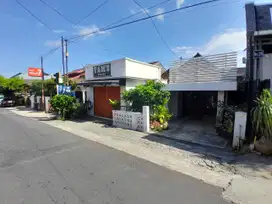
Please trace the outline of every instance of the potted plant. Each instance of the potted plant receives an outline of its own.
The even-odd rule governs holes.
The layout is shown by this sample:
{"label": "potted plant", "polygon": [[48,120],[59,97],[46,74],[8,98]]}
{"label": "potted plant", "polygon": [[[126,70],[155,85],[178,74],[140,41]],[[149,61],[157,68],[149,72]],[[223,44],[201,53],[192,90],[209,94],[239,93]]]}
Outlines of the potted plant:
{"label": "potted plant", "polygon": [[109,103],[112,107],[112,110],[120,110],[120,101],[118,100],[113,100],[109,99]]}

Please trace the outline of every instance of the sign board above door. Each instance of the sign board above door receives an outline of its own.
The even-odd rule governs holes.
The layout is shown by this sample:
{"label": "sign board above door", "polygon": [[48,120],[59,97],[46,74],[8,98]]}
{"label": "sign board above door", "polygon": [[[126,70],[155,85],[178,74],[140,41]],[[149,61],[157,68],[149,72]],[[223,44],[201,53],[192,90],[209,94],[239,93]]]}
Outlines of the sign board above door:
{"label": "sign board above door", "polygon": [[28,68],[28,76],[35,77],[42,77],[42,69],[40,68]]}
{"label": "sign board above door", "polygon": [[254,50],[254,58],[262,58],[264,55],[264,51],[262,50]]}
{"label": "sign board above door", "polygon": [[101,65],[93,66],[93,77],[98,77],[111,76],[111,64],[105,64]]}

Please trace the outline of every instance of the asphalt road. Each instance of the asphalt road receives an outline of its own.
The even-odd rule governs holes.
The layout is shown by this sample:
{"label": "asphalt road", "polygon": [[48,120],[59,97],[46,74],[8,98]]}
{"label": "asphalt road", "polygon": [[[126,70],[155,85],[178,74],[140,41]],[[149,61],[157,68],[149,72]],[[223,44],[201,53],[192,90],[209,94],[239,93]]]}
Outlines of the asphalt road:
{"label": "asphalt road", "polygon": [[222,189],[211,186],[188,176],[178,173],[137,158],[127,154],[99,144],[79,137],[69,133],[36,121],[16,115],[4,109],[0,109],[0,204],[7,204],[115,204],[209,204],[228,204],[221,197],[221,193]]}

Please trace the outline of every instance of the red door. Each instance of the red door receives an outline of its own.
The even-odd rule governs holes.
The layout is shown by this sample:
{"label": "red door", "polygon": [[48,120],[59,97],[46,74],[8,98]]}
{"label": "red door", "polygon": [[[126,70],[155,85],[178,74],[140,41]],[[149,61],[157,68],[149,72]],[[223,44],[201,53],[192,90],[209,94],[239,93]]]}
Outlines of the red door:
{"label": "red door", "polygon": [[112,108],[110,104],[109,103],[109,99],[116,100],[120,100],[120,87],[94,87],[94,110],[95,116],[105,117],[110,118],[112,118]]}

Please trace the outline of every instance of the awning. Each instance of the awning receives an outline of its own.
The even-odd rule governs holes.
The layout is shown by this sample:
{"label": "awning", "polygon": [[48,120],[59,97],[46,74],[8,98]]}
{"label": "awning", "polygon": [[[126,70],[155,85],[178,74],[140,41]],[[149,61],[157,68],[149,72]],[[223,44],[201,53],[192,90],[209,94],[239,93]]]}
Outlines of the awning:
{"label": "awning", "polygon": [[235,81],[229,81],[223,82],[225,81],[221,81],[219,82],[201,82],[189,83],[171,84],[167,84],[165,88],[165,90],[172,91],[236,91],[237,89],[237,82]]}
{"label": "awning", "polygon": [[77,83],[77,85],[90,86],[125,86],[126,82],[126,80],[124,79],[115,79],[113,80],[110,79],[106,80],[88,80],[81,82]]}

